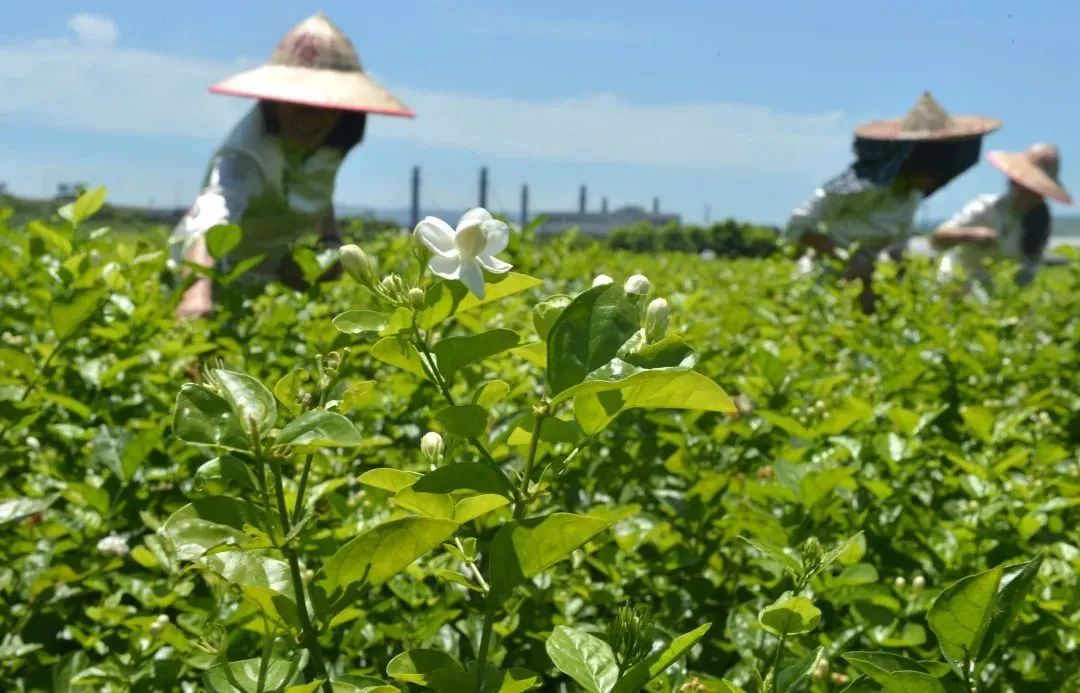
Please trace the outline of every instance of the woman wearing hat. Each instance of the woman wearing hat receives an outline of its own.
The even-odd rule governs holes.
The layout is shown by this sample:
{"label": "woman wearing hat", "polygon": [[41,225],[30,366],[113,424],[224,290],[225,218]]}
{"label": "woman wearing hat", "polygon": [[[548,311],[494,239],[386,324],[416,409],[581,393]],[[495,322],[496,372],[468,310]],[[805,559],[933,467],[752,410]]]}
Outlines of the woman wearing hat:
{"label": "woman wearing hat", "polygon": [[[332,205],[336,176],[347,153],[362,141],[368,113],[411,117],[413,112],[364,73],[351,42],[321,13],[302,22],[284,37],[266,65],[233,76],[212,87],[211,92],[259,99],[256,104],[225,139],[211,159],[200,194],[177,227],[173,256],[207,267],[213,264],[203,235],[216,225],[239,224],[243,234],[240,243],[228,253],[230,263],[259,257],[263,258],[251,272],[258,278],[283,280],[298,289],[304,284],[290,252],[292,243],[313,233],[324,245],[335,246],[339,241]],[[212,303],[210,280],[201,277],[185,292],[178,309],[180,315],[201,315],[210,311]]]}
{"label": "woman wearing hat", "polygon": [[1037,272],[1050,235],[1050,215],[1046,197],[1071,205],[1071,197],[1058,180],[1060,161],[1057,148],[1053,144],[1038,143],[1021,152],[990,151],[987,158],[1009,178],[1009,186],[1005,192],[978,196],[938,229],[930,238],[935,248],[947,251],[941,261],[940,276],[946,280],[961,274],[984,286],[990,283],[985,264],[989,260],[1008,258],[1018,261],[1021,266],[1015,278],[1019,286],[1030,283]]}
{"label": "woman wearing hat", "polygon": [[801,271],[808,272],[816,255],[832,256],[841,248],[849,254],[843,277],[848,280],[859,280],[863,287],[860,301],[863,312],[872,313],[875,300],[871,282],[875,260],[884,252],[898,258],[912,232],[916,213],[921,202],[979,161],[982,137],[1001,126],[999,121],[979,116],[950,116],[928,93],[924,93],[913,109],[904,118],[871,122],[856,129],[853,148],[857,159],[848,169],[819,188],[808,202],[793,212],[784,236],[808,251],[799,261]]}

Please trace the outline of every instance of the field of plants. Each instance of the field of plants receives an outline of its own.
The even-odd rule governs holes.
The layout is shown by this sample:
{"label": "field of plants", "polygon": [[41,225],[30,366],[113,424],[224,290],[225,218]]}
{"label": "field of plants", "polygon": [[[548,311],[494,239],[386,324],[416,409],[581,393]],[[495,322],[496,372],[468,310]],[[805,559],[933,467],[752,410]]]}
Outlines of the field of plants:
{"label": "field of plants", "polygon": [[[900,276],[884,276],[877,315],[855,310],[857,289],[818,278],[795,278],[791,258],[705,260],[690,252],[629,253],[563,239],[539,244],[528,228],[491,252],[514,269],[487,277],[481,291],[431,273],[448,262],[404,233],[363,233],[344,254],[347,276],[302,292],[245,284],[243,263],[216,278],[218,309],[209,319],[178,321],[173,315],[184,280],[167,261],[167,229],[116,232],[95,221],[104,193],[95,189],[43,220],[0,220],[0,681],[3,691],[437,691],[931,692],[1080,690],[1080,262],[1046,269],[1031,288],[1017,290],[1004,267],[988,303],[936,282],[929,261],[915,257]],[[299,246],[294,257],[311,279],[339,256]],[[207,239],[212,254],[225,257],[241,231],[218,226]]]}

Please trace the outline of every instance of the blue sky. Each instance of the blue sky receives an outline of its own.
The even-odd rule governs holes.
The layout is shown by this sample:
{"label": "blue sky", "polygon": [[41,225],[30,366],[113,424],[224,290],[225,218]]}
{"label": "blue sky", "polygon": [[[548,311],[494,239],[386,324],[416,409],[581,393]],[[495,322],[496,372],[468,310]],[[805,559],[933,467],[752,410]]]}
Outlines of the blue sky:
{"label": "blue sky", "polygon": [[[107,184],[114,199],[135,203],[188,204],[214,146],[251,103],[205,93],[212,81],[264,60],[284,33],[305,16],[321,9],[352,38],[367,69],[418,112],[416,120],[374,118],[365,144],[351,155],[339,178],[338,201],[354,205],[398,208],[407,205],[409,170],[414,163],[424,168],[424,206],[462,209],[475,203],[477,168],[490,167],[493,207],[515,210],[521,183],[530,183],[534,210],[575,207],[578,184],[588,183],[593,206],[605,195],[613,207],[660,198],[664,208],[699,221],[708,205],[714,219],[728,215],[778,224],[817,184],[847,165],[851,127],[867,119],[900,115],[927,88],[952,112],[996,115],[1006,126],[987,140],[985,148],[1022,148],[1036,140],[1056,141],[1063,151],[1065,185],[1080,190],[1073,151],[1080,153],[1080,94],[1073,88],[1080,73],[1080,50],[1076,49],[1080,4],[1066,0],[851,2],[573,2],[515,3],[402,0],[395,2],[247,2],[199,3],[189,10],[148,2],[20,3],[6,7],[0,39],[0,177],[17,193],[42,196],[63,179]],[[972,195],[1002,188],[1001,176],[985,162],[928,202],[927,216],[946,215]]]}

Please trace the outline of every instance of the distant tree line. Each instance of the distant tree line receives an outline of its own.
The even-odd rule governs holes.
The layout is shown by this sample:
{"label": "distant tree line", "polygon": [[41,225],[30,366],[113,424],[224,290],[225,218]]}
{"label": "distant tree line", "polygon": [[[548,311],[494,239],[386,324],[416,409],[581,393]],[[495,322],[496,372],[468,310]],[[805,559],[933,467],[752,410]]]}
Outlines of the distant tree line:
{"label": "distant tree line", "polygon": [[674,252],[697,253],[709,251],[720,257],[766,257],[779,250],[779,230],[773,227],[750,224],[729,218],[707,226],[689,225],[673,222],[660,226],[655,226],[645,222],[614,229],[607,239],[610,248],[636,252]]}

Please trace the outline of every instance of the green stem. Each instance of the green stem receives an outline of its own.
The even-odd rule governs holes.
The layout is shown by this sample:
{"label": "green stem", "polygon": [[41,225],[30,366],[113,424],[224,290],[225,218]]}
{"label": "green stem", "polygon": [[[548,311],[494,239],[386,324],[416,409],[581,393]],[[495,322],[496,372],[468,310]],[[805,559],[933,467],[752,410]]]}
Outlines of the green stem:
{"label": "green stem", "polygon": [[[414,323],[413,327],[415,338],[414,346],[418,349],[421,355],[421,363],[431,380],[437,387],[449,406],[456,406],[456,402],[447,383],[438,370],[434,357]],[[467,439],[477,450],[487,465],[500,475],[514,498],[515,502],[520,502],[520,497],[516,489],[503,472],[501,467],[478,437],[474,436]]]}
{"label": "green stem", "polygon": [[536,458],[542,425],[548,414],[539,410],[535,415],[534,423],[527,460],[522,473],[521,486],[518,492],[518,500],[515,507],[513,516],[515,520],[521,519],[526,511],[530,500],[529,493],[529,481]]}
{"label": "green stem", "polygon": [[779,639],[774,655],[772,665],[772,687],[773,693],[778,693],[778,680],[781,658],[786,638],[786,632],[782,632]]}
{"label": "green stem", "polygon": [[264,641],[257,681],[257,693],[262,693],[265,691],[268,666],[272,650],[273,639],[267,634]]}
{"label": "green stem", "polygon": [[486,604],[484,620],[476,665],[476,680],[475,693],[482,693],[484,684],[484,673],[486,668],[491,639],[497,608],[493,595],[490,591],[486,597]]}
{"label": "green stem", "polygon": [[303,509],[303,504],[314,455],[309,453],[306,457],[299,481],[292,517],[293,522],[297,521]]}
{"label": "green stem", "polygon": [[[319,634],[308,613],[306,595],[297,552],[291,545],[286,544],[280,548],[288,560],[298,614],[305,643],[310,653],[317,675],[323,679],[323,693],[333,693],[333,688],[319,643]],[[271,456],[270,461],[274,479],[274,485],[278,511],[283,535],[287,536],[291,530],[290,517],[286,506],[280,457]],[[252,422],[252,438],[254,442],[255,457],[261,461],[265,458],[259,442],[258,427]]]}

